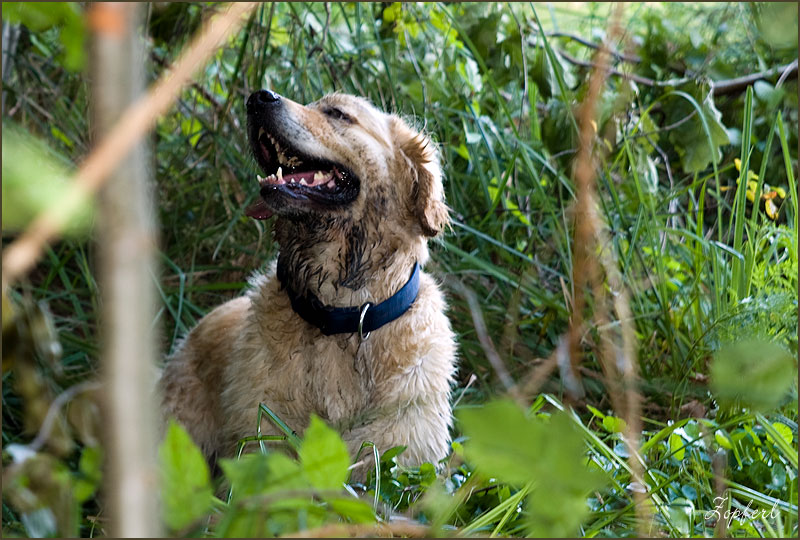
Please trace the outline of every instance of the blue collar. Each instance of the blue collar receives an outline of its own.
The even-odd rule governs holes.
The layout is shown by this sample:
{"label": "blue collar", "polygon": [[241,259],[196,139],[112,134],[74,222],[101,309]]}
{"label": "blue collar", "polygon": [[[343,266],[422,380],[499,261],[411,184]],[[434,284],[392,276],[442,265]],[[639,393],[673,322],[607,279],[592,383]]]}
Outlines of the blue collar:
{"label": "blue collar", "polygon": [[311,293],[301,296],[290,288],[287,278],[287,269],[279,263],[277,269],[277,276],[290,299],[293,310],[308,323],[318,328],[325,335],[348,333],[359,333],[364,340],[369,333],[400,317],[409,309],[416,299],[419,290],[420,272],[418,263],[415,263],[411,276],[402,288],[389,298],[376,305],[368,303],[358,307],[346,307],[342,308],[327,306]]}

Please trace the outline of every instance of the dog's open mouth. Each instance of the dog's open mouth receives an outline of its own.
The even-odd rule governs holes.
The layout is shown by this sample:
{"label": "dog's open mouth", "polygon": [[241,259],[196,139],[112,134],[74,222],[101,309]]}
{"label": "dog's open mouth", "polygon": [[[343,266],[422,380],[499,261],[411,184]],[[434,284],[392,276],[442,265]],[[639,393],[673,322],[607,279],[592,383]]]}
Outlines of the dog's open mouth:
{"label": "dog's open mouth", "polygon": [[250,136],[252,149],[256,159],[266,176],[257,175],[262,199],[248,208],[245,214],[256,219],[267,219],[274,212],[286,207],[296,208],[308,206],[313,209],[328,209],[351,202],[357,197],[359,189],[359,180],[348,168],[341,164],[303,154],[282,138],[267,132],[264,127],[259,127],[255,138],[251,130]]}

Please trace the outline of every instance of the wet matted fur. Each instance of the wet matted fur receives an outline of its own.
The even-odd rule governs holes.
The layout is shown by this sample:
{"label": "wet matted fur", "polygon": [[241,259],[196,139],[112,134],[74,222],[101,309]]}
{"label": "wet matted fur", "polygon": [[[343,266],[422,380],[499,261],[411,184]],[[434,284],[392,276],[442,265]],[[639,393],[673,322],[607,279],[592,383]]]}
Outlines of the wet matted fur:
{"label": "wet matted fur", "polygon": [[[400,444],[408,447],[399,460],[408,464],[435,462],[448,454],[451,422],[450,387],[455,368],[456,348],[441,291],[432,277],[422,271],[418,296],[406,314],[376,330],[364,341],[355,333],[326,336],[295,313],[271,263],[267,272],[253,278],[247,294],[215,308],[190,332],[166,366],[160,382],[164,416],[179,420],[209,459],[232,455],[240,438],[256,434],[257,405],[263,402],[299,434],[305,429],[313,412],[341,431],[353,458],[364,440],[374,442],[381,452]],[[310,292],[328,306],[361,306],[386,300],[405,284],[416,261],[423,266],[428,259],[427,239],[441,232],[448,222],[438,155],[432,142],[397,116],[380,112],[364,99],[337,93],[305,106],[263,90],[248,99],[248,127],[253,153],[269,179],[260,178],[263,198],[249,214],[260,219],[275,214],[274,233],[280,248],[278,259],[287,270],[289,287],[300,293]],[[271,174],[279,164],[315,163],[322,176],[296,174],[290,178],[309,180],[301,187]],[[267,418],[262,425],[264,434],[279,434]],[[287,166],[285,175],[298,169]]]}

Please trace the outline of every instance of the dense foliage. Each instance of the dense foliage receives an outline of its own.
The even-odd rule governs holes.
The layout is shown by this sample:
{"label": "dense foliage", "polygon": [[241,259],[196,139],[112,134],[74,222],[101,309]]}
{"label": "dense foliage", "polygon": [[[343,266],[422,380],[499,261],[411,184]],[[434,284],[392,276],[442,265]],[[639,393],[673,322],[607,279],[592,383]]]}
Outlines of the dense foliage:
{"label": "dense foliage", "polygon": [[[288,452],[257,452],[221,462],[221,477],[215,480],[187,435],[173,424],[160,451],[164,524],[175,535],[252,536],[287,534],[332,523],[385,524],[397,534],[551,536],[710,535],[724,527],[733,536],[797,536],[797,329],[798,252],[797,203],[798,94],[796,68],[783,69],[797,58],[797,4],[627,4],[622,17],[624,40],[597,108],[598,199],[605,230],[597,256],[612,260],[630,294],[644,407],[639,452],[645,475],[633,479],[621,415],[613,410],[601,363],[602,327],[585,334],[578,392],[567,392],[565,367],[545,379],[529,401],[510,400],[484,350],[474,317],[482,317],[506,370],[521,387],[558,347],[570,322],[575,187],[571,169],[578,143],[576,109],[586,94],[591,58],[608,30],[611,6],[603,4],[329,4],[275,3],[263,5],[159,122],[152,140],[161,240],[161,273],[155,279],[163,304],[156,322],[165,352],[212,307],[242,292],[249,275],[275,256],[269,223],[247,219],[242,210],[257,197],[256,169],[244,136],[244,99],[262,86],[305,103],[335,89],[365,96],[381,107],[413,118],[440,144],[454,228],[433,244],[429,270],[443,278],[460,347],[453,453],[445,462],[406,470],[394,462],[402,448],[387,449],[366,486],[345,486],[350,458],[337,434],[316,418],[300,440],[287,431]],[[3,535],[102,534],[101,434],[91,382],[98,370],[98,298],[88,207],[24,282],[3,295]],[[71,3],[54,10],[3,4],[4,23],[21,24],[8,75],[3,65],[3,244],[8,244],[39,210],[62,195],[64,173],[89,152],[83,11]],[[149,4],[146,28],[152,78],[164,71],[216,4]],[[32,442],[56,396],[67,396],[45,441]],[[639,492],[653,521],[639,524],[633,501]],[[761,71],[765,77],[737,86],[735,79]],[[264,410],[252,412],[254,429]]]}

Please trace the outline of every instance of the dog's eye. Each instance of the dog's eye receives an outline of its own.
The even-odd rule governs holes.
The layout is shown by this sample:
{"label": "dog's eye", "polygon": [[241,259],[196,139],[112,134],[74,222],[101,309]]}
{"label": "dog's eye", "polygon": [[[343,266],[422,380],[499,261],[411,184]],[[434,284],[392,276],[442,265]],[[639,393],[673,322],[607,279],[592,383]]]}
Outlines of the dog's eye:
{"label": "dog's eye", "polygon": [[321,111],[328,117],[352,123],[352,118],[346,113],[335,107],[328,106]]}

